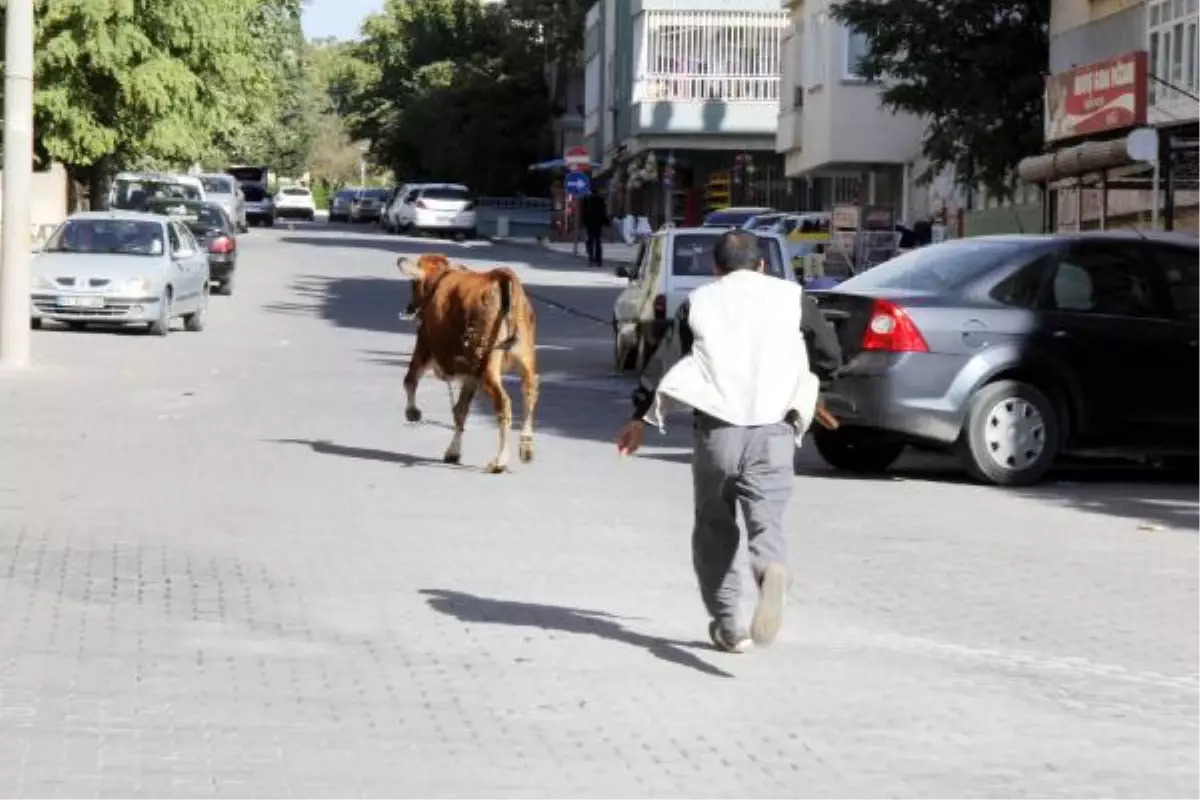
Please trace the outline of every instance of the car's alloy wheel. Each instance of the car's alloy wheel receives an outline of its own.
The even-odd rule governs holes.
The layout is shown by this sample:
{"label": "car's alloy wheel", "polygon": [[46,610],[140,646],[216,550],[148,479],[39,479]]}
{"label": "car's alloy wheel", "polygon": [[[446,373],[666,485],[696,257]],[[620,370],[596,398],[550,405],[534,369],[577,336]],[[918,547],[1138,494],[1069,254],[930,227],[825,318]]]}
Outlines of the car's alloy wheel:
{"label": "car's alloy wheel", "polygon": [[148,331],[151,335],[163,337],[168,336],[170,332],[170,324],[172,317],[172,293],[168,290],[165,294],[160,306],[160,310],[159,317],[149,324]]}
{"label": "car's alloy wheel", "polygon": [[197,309],[183,317],[184,325],[187,331],[196,333],[201,332],[205,329],[208,308],[209,294],[207,287],[202,293]]}
{"label": "car's alloy wheel", "polygon": [[982,387],[971,399],[962,438],[961,453],[967,468],[976,477],[992,484],[1008,486],[1028,485],[1039,481],[1052,465],[1059,446],[1059,419],[1054,405],[1044,393],[1034,386],[1016,380],[1002,380]]}

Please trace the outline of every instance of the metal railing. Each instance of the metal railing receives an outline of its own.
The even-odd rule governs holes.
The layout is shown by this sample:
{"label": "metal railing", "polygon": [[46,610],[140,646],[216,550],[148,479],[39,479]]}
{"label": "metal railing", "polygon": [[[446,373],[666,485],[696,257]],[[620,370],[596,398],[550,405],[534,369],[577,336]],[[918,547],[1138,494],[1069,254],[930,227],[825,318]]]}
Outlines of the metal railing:
{"label": "metal railing", "polygon": [[782,65],[782,42],[789,20],[787,12],[671,11],[650,10],[638,21],[641,55],[634,86],[634,101],[680,100],[690,101],[779,102]]}

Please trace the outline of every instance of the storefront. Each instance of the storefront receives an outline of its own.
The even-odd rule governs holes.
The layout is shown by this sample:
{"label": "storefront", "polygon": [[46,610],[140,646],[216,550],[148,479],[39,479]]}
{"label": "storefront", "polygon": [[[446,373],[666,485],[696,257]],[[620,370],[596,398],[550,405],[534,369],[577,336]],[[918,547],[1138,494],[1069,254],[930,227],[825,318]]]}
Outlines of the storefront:
{"label": "storefront", "polygon": [[1164,119],[1151,125],[1149,105],[1151,81],[1162,82],[1150,74],[1147,51],[1137,50],[1109,59],[1052,75],[1046,79],[1044,124],[1046,153],[1024,159],[1017,168],[1021,181],[1040,185],[1044,197],[1042,227],[1044,231],[1099,229],[1110,227],[1141,227],[1196,231],[1197,192],[1197,120]]}

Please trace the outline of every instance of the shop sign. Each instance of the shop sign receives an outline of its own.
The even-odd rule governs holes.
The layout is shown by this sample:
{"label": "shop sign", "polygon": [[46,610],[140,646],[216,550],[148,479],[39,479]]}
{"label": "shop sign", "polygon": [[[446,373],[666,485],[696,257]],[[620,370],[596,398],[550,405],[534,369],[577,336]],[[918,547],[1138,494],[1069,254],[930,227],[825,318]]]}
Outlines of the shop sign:
{"label": "shop sign", "polygon": [[1044,102],[1044,136],[1046,143],[1103,133],[1146,124],[1147,113],[1148,68],[1146,51],[1141,50],[1051,76],[1046,79]]}

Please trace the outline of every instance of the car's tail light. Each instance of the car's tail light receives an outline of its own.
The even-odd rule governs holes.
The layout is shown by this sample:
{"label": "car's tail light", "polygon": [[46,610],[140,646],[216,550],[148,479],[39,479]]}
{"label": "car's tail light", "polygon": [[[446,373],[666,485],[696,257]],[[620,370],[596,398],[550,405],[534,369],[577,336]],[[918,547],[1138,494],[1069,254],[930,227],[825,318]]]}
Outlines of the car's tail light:
{"label": "car's tail light", "polygon": [[222,254],[230,253],[236,251],[236,242],[233,238],[226,236],[222,236],[213,240],[209,246],[209,252],[213,253]]}
{"label": "car's tail light", "polygon": [[667,298],[665,294],[659,294],[654,298],[653,305],[653,312],[656,320],[662,320],[666,318],[667,310]]}
{"label": "car's tail light", "polygon": [[886,300],[876,299],[872,308],[870,318],[863,335],[862,350],[896,352],[928,352],[929,348],[922,334],[905,309],[901,306]]}
{"label": "car's tail light", "polygon": [[416,208],[423,209],[428,209],[428,205],[426,204],[424,200],[418,199],[415,204]]}

